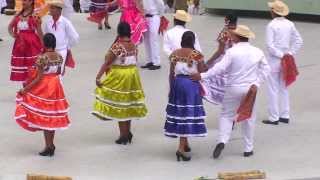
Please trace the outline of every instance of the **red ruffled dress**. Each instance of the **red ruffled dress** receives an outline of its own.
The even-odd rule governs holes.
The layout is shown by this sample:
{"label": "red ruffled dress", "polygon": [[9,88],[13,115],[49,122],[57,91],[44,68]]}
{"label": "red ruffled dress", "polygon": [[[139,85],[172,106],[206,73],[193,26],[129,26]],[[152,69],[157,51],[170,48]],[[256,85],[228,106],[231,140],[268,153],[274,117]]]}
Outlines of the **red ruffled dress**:
{"label": "red ruffled dress", "polygon": [[17,102],[16,106],[15,119],[18,124],[25,129],[30,131],[45,130],[58,130],[65,129],[69,127],[70,123],[68,116],[69,105],[65,97],[59,74],[60,74],[62,61],[62,57],[55,61],[48,61],[49,57],[45,55],[41,55],[36,63],[37,68],[33,68],[29,73],[31,74],[30,79],[27,83],[32,81],[36,76],[38,72],[39,67],[44,69],[44,73],[41,79],[37,84],[33,86],[31,90],[22,95],[18,94],[16,100]]}
{"label": "red ruffled dress", "polygon": [[122,22],[126,22],[130,25],[131,29],[131,41],[135,44],[137,45],[138,44],[142,41],[143,35],[143,33],[147,31],[148,30],[148,26],[146,20],[143,15],[136,6],[135,1],[133,0],[118,0],[118,3],[122,11],[122,16],[121,14],[120,21]]}
{"label": "red ruffled dress", "polygon": [[19,16],[16,16],[12,23],[14,30],[14,32],[17,36],[15,40],[12,52],[11,65],[11,70],[10,81],[25,81],[28,76],[28,68],[34,65],[37,58],[41,53],[43,49],[40,39],[36,31],[37,26],[40,22],[39,18],[34,16],[29,16],[26,21],[22,20]]}

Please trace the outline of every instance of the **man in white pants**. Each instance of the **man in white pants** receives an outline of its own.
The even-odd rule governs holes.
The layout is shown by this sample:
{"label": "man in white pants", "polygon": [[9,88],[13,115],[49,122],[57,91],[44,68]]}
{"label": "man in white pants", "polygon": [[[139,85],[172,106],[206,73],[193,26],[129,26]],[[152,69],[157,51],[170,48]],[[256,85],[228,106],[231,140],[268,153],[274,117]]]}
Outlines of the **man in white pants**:
{"label": "man in white pants", "polygon": [[[181,48],[181,43],[182,37],[185,31],[190,31],[190,30],[186,28],[186,23],[191,21],[192,19],[191,17],[186,11],[182,10],[177,10],[174,16],[174,27],[172,28],[166,32],[165,32],[163,40],[163,48],[165,53],[169,56],[170,56],[172,52],[176,50]],[[195,43],[195,49],[201,52],[201,49],[199,41],[196,34],[195,33],[196,38]]]}
{"label": "man in white pants", "polygon": [[44,24],[44,30],[43,28],[44,33],[51,33],[55,35],[56,39],[56,50],[63,58],[63,65],[62,63],[63,71],[61,72],[65,72],[65,66],[67,55],[68,49],[69,49],[77,43],[79,39],[79,35],[70,21],[66,18],[62,16],[62,10],[64,7],[64,3],[60,0],[52,0],[48,2],[50,14],[51,16],[48,21],[47,20]]}
{"label": "man in white pants", "polygon": [[278,0],[273,2],[269,2],[268,4],[271,9],[271,14],[273,19],[268,25],[266,31],[267,55],[269,63],[271,67],[271,74],[268,78],[268,107],[269,115],[268,120],[263,121],[264,124],[276,125],[280,122],[285,123],[289,123],[290,116],[289,113],[289,93],[287,88],[283,79],[281,67],[281,60],[286,54],[295,55],[302,45],[303,41],[299,33],[295,27],[294,23],[285,18],[289,13],[289,9],[287,5],[281,1]]}
{"label": "man in white pants", "polygon": [[[233,123],[237,117],[237,111],[243,98],[246,96],[251,86],[256,85],[258,88],[267,77],[270,71],[270,68],[264,55],[263,51],[253,46],[249,43],[249,39],[255,37],[254,33],[246,26],[242,25],[238,25],[236,29],[230,31],[234,44],[232,48],[228,49],[223,57],[223,59],[205,73],[192,75],[192,79],[197,80],[209,78],[222,73],[226,73],[227,77],[226,90],[222,105],[222,111],[219,118],[219,128],[218,143],[213,153],[213,158],[218,158],[223,150],[225,145],[229,140],[231,135]],[[253,155],[254,128],[256,119],[255,109],[253,108],[251,117],[241,122],[245,146],[243,155],[246,157]]]}
{"label": "man in white pants", "polygon": [[140,67],[142,68],[146,68],[150,70],[156,70],[161,68],[160,61],[160,37],[159,33],[160,21],[161,16],[163,15],[165,10],[165,6],[163,0],[143,0],[143,5],[146,21],[147,19],[148,27],[148,31],[144,33],[144,42],[146,50],[147,58],[147,64],[143,66]]}

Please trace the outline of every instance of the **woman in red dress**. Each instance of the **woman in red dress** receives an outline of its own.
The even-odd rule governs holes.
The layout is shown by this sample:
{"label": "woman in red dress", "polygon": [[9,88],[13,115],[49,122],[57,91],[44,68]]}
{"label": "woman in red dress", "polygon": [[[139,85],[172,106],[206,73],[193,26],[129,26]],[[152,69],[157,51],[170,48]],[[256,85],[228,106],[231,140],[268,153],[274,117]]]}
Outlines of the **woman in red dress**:
{"label": "woman in red dress", "polygon": [[53,156],[55,151],[54,139],[55,131],[58,130],[62,130],[68,128],[70,124],[68,116],[68,112],[69,106],[64,94],[64,91],[60,79],[61,67],[63,60],[60,54],[55,52],[56,40],[54,34],[49,33],[44,36],[43,40],[45,48],[45,53],[39,56],[34,67],[29,70],[30,76],[26,83],[26,86],[19,91],[17,97],[17,102],[15,115],[15,119],[20,126],[29,131],[43,131],[46,145],[43,151],[38,154],[42,156]]}
{"label": "woman in red dress", "polygon": [[20,13],[15,16],[9,25],[8,30],[10,34],[15,40],[12,52],[11,65],[11,70],[10,81],[18,81],[23,82],[27,79],[28,73],[28,68],[34,65],[34,63],[38,56],[42,51],[43,47],[40,38],[42,38],[41,23],[39,17],[34,16],[34,0],[23,0],[23,8]]}

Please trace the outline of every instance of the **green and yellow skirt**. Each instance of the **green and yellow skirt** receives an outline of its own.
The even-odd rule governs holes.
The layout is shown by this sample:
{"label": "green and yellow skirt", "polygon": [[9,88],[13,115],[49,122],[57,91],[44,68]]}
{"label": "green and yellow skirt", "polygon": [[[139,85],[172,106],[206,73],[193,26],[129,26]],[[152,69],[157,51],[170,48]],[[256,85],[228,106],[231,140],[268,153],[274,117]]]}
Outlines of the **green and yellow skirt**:
{"label": "green and yellow skirt", "polygon": [[139,74],[136,66],[123,66],[113,65],[102,82],[102,86],[96,88],[95,92],[95,96],[94,109],[91,113],[97,117],[102,120],[111,120],[122,121],[135,120],[140,119],[145,117],[147,113],[147,109],[144,101],[145,99],[144,92],[143,92]]}

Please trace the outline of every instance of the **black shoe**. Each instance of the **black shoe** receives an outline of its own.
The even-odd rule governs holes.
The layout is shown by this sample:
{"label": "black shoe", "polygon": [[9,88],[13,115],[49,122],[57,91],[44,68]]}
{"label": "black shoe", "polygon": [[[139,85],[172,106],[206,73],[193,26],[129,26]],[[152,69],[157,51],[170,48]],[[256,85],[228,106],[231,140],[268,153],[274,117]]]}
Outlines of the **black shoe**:
{"label": "black shoe", "polygon": [[105,29],[111,29],[111,26],[109,24],[105,23],[104,22]]}
{"label": "black shoe", "polygon": [[244,152],[243,155],[245,157],[249,157],[253,155],[254,154],[252,150],[251,152]]}
{"label": "black shoe", "polygon": [[221,153],[224,148],[225,144],[224,143],[220,143],[218,144],[217,144],[214,150],[213,154],[213,158],[215,159],[219,157]]}
{"label": "black shoe", "polygon": [[152,70],[157,70],[161,68],[160,64],[159,66],[153,65],[151,66],[147,69]]}
{"label": "black shoe", "polygon": [[55,146],[51,147],[47,147],[41,152],[39,152],[39,155],[42,156],[51,156],[49,157],[54,156],[55,148]]}
{"label": "black shoe", "polygon": [[279,120],[277,121],[288,124],[289,123],[289,119],[287,118],[279,118]]}
{"label": "black shoe", "polygon": [[126,145],[129,141],[128,137],[118,137],[120,138],[116,140],[115,143],[118,144]]}
{"label": "black shoe", "polygon": [[177,161],[181,161],[180,160],[181,157],[182,161],[190,161],[191,159],[191,157],[187,156],[181,152],[179,151],[176,152]]}
{"label": "black shoe", "polygon": [[0,38],[0,41],[2,41],[4,40]]}
{"label": "black shoe", "polygon": [[103,29],[102,26],[98,26],[98,30],[102,30]]}
{"label": "black shoe", "polygon": [[279,121],[273,121],[267,120],[263,120],[262,123],[267,124],[274,125],[278,125]]}
{"label": "black shoe", "polygon": [[128,141],[131,145],[132,142],[133,134],[130,132],[129,132],[128,137]]}
{"label": "black shoe", "polygon": [[150,62],[146,64],[140,67],[143,68],[146,69],[144,68],[148,68],[154,65],[153,64],[153,63]]}

